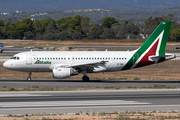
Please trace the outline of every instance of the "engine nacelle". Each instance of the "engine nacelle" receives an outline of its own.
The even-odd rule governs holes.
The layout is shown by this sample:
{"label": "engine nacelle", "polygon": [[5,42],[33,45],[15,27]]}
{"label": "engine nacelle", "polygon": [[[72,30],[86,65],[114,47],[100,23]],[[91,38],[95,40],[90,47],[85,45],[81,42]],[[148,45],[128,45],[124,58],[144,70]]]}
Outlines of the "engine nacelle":
{"label": "engine nacelle", "polygon": [[78,71],[77,73],[73,68],[68,68],[56,67],[58,68],[54,68],[52,74],[54,79],[55,78],[59,79],[68,78],[72,75],[78,75]]}

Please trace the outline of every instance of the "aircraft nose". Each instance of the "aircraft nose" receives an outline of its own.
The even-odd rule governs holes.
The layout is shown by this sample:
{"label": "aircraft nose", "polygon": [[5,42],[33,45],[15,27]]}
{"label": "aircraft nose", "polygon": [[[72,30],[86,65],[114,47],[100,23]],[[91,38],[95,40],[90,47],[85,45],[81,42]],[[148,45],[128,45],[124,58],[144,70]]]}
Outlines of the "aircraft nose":
{"label": "aircraft nose", "polygon": [[8,62],[4,62],[3,65],[5,68],[8,68],[9,65]]}

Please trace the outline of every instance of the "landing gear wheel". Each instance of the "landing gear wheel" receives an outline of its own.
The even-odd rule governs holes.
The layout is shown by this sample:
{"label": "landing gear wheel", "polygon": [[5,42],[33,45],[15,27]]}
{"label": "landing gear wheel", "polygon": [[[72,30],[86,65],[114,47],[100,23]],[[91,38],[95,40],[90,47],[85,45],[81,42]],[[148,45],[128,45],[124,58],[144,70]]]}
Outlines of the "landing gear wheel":
{"label": "landing gear wheel", "polygon": [[83,76],[82,79],[84,82],[89,82],[89,77],[87,76]]}
{"label": "landing gear wheel", "polygon": [[31,77],[29,77],[28,76],[27,81],[31,81]]}
{"label": "landing gear wheel", "polygon": [[29,72],[28,76],[27,81],[31,81],[31,74],[33,73]]}

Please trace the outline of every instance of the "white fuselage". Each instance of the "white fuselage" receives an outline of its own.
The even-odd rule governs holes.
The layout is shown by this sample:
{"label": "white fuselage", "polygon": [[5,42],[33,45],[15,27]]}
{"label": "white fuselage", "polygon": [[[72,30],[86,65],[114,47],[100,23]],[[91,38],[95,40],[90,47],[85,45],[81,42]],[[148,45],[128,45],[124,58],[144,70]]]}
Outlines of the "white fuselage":
{"label": "white fuselage", "polygon": [[[137,50],[133,51],[43,51],[39,52],[35,51],[25,52],[14,55],[15,57],[19,57],[19,59],[11,59],[5,62],[4,65],[7,68],[13,70],[32,72],[38,71],[41,72],[50,71],[57,66],[73,66],[77,64],[88,63],[93,63],[97,62],[106,61],[105,66],[103,66],[107,69],[103,71],[120,71],[133,55],[136,51]],[[38,61],[39,61],[39,63],[35,63]],[[44,61],[44,63],[40,62],[43,61]],[[83,67],[84,66],[80,67],[83,68]]]}

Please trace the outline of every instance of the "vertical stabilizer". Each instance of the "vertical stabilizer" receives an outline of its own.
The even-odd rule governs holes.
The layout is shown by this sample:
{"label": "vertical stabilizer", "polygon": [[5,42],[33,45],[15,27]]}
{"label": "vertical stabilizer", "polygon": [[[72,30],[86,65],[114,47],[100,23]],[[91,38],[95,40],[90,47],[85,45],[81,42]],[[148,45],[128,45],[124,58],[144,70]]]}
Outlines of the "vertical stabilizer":
{"label": "vertical stabilizer", "polygon": [[165,49],[169,33],[169,32],[171,25],[171,21],[163,21],[153,32],[143,44],[135,53],[125,66],[123,69],[124,70],[132,68],[135,68],[148,65],[155,63],[164,61],[165,59],[165,57],[160,57],[157,59],[155,60],[150,58],[160,56],[165,56]]}

